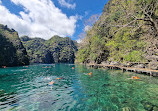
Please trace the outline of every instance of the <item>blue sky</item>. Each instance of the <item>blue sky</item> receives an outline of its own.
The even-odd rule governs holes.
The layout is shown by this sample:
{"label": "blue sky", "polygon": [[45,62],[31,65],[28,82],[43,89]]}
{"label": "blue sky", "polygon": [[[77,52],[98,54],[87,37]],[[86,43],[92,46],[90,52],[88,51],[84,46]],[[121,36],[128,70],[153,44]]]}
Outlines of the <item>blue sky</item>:
{"label": "blue sky", "polygon": [[101,14],[104,6],[107,2],[109,0],[41,0],[0,0],[0,23],[3,24],[8,25],[9,28],[13,28],[18,31],[18,32],[20,36],[25,35],[27,35],[33,37],[40,37],[45,39],[49,39],[50,37],[54,35],[67,36],[71,37],[74,40],[79,40],[78,35],[83,31],[84,27],[83,22],[91,16],[95,14]]}

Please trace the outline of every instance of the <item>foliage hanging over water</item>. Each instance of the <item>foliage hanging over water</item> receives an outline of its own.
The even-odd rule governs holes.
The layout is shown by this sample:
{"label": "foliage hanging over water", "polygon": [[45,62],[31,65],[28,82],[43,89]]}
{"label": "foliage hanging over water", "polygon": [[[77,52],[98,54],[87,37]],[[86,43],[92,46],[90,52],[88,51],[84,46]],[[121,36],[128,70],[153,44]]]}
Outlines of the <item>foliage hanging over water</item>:
{"label": "foliage hanging over water", "polygon": [[83,39],[78,52],[76,62],[85,63],[95,62],[96,63],[100,63],[104,61],[133,62],[151,61],[157,63],[158,57],[158,1],[156,0],[109,0],[109,1],[105,6],[103,10],[103,14],[100,17],[98,21],[94,24],[92,29],[89,30],[86,34],[85,38]]}

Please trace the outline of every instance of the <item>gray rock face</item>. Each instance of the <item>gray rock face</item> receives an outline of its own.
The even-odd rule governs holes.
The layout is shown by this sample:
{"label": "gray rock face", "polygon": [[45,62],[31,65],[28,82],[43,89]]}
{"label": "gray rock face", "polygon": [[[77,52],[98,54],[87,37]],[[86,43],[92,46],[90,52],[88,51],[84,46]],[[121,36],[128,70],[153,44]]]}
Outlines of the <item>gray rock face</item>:
{"label": "gray rock face", "polygon": [[137,64],[132,67],[136,68],[145,68],[145,65],[143,64]]}
{"label": "gray rock face", "polygon": [[17,66],[28,65],[29,63],[29,61],[26,50],[23,46],[20,39],[19,38],[18,34],[15,30],[7,28],[8,27],[0,24],[0,48],[1,46],[0,51],[0,67],[5,66]]}
{"label": "gray rock face", "polygon": [[64,37],[55,36],[48,40],[46,40],[38,38],[30,38],[26,36],[22,37],[21,38],[21,39],[23,43],[26,48],[27,51],[30,58],[30,63],[49,63],[47,64],[54,63],[74,63],[75,58],[75,54],[78,49],[77,48],[77,43],[69,38],[68,37],[62,38]]}
{"label": "gray rock face", "polygon": [[150,63],[150,68],[154,70],[158,70],[158,64],[155,60],[155,63],[154,61]]}
{"label": "gray rock face", "polygon": [[118,62],[113,61],[109,64],[112,65],[122,65]]}

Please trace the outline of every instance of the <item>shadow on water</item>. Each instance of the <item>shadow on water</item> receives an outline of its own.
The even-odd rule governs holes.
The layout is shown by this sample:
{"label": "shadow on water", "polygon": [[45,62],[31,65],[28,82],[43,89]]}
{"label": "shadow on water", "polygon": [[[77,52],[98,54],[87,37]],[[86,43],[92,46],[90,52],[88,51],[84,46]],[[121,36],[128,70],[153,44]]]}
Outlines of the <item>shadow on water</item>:
{"label": "shadow on water", "polygon": [[[152,78],[148,76],[127,72],[123,73],[118,70],[92,69],[81,65],[65,64],[49,64],[42,64],[40,65],[33,65],[28,67],[18,67],[14,68],[0,69],[0,110],[25,111],[34,111],[32,110],[49,111],[95,111],[152,111],[152,110],[156,111],[158,107],[158,83],[157,78]],[[136,80],[128,79],[135,75],[139,76],[142,79]],[[49,85],[50,80],[55,82],[53,85]],[[87,74],[92,72],[91,77]]]}

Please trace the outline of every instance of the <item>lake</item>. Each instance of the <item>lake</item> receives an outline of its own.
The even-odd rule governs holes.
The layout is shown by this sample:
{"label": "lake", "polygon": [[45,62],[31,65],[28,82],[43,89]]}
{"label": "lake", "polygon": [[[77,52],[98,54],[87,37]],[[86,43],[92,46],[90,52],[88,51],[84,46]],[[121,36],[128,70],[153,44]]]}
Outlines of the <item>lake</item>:
{"label": "lake", "polygon": [[[151,110],[158,111],[158,78],[155,78],[140,74],[129,72],[124,72],[124,73],[120,70],[94,69],[86,67],[82,65],[66,64],[41,64],[39,65],[31,65],[27,67],[19,67],[0,69],[0,111],[153,111]],[[138,76],[140,79],[137,80],[129,79],[133,76]],[[92,72],[91,77],[87,74]],[[55,83],[50,84],[51,80]]]}

